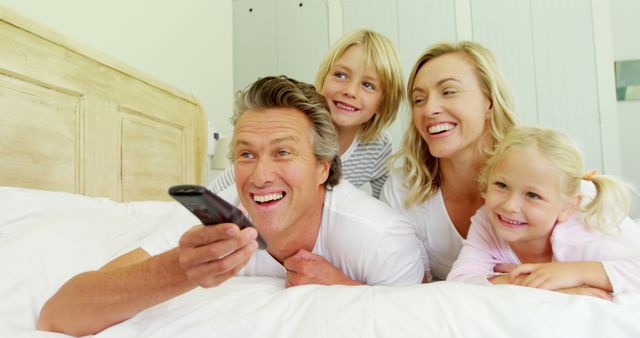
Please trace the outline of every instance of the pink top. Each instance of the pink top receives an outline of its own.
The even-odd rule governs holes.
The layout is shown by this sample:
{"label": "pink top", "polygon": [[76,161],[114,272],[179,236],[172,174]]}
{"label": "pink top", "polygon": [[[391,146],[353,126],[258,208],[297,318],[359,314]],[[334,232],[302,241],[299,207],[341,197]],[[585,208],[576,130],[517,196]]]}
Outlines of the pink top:
{"label": "pink top", "polygon": [[[582,261],[601,261],[613,287],[614,294],[626,292],[640,292],[640,253],[616,241],[614,237],[590,230],[575,217],[568,221],[556,225],[550,239],[553,252],[553,260],[559,262]],[[466,240],[463,241],[463,247],[447,278],[448,281],[460,281],[478,284],[492,284],[486,279],[499,274],[493,271],[495,265],[500,263],[513,264],[521,264],[520,260],[510,247],[507,242],[498,237],[486,213],[486,207],[481,207],[471,219],[471,226]]]}

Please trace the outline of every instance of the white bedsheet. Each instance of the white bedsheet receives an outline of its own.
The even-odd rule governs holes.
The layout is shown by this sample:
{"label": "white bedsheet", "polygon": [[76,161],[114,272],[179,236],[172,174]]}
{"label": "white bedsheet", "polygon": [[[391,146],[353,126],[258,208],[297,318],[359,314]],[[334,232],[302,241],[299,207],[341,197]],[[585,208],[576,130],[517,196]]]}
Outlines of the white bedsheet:
{"label": "white bedsheet", "polygon": [[[433,336],[438,337],[640,337],[640,294],[620,295],[612,302],[584,296],[574,296],[534,289],[510,286],[487,287],[444,282],[408,287],[386,287],[306,286],[284,289],[284,280],[269,278],[244,278],[236,277],[216,288],[197,289],[147,310],[127,321],[101,332],[97,337],[415,337]],[[114,203],[105,199],[89,198],[70,194],[0,187],[0,337],[60,337],[65,335],[35,331],[35,324],[40,308],[52,293],[69,278],[79,272],[97,268],[119,254],[135,247],[137,241],[155,229],[176,221],[190,221],[190,215],[175,203],[161,202]]]}

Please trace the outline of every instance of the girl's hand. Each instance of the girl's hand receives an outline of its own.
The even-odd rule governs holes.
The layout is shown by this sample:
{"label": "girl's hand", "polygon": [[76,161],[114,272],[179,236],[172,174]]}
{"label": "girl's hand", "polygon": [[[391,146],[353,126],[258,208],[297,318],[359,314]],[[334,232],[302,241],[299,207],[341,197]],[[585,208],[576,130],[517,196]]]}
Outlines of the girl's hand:
{"label": "girl's hand", "polygon": [[501,264],[496,264],[494,267],[494,272],[503,273],[509,273],[519,265],[514,264],[500,263]]}
{"label": "girl's hand", "polygon": [[[515,268],[509,273],[510,277],[514,284],[551,290],[574,288],[585,286],[589,286],[611,291],[611,286],[607,276],[600,262],[550,262],[552,263],[528,264],[523,264]],[[527,275],[526,277],[520,275]]]}

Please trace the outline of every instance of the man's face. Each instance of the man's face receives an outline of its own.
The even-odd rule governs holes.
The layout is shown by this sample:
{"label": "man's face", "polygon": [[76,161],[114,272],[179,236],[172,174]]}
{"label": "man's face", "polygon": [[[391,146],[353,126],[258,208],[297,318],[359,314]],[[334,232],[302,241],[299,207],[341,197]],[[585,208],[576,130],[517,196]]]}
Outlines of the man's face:
{"label": "man's face", "polygon": [[270,245],[297,233],[295,229],[306,226],[321,215],[324,198],[324,189],[322,185],[328,177],[330,162],[317,160],[314,155],[311,135],[313,126],[303,113],[291,108],[271,108],[266,110],[256,111],[250,110],[244,113],[237,123],[235,129],[235,141],[234,162],[237,189],[241,201],[261,234]]}

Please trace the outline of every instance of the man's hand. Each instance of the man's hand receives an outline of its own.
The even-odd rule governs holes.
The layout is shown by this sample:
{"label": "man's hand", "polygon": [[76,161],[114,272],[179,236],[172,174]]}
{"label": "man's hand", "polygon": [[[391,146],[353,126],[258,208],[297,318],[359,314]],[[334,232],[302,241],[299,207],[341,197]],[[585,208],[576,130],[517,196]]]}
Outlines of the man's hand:
{"label": "man's hand", "polygon": [[332,285],[336,284],[355,285],[362,285],[362,283],[351,279],[324,258],[301,248],[297,253],[284,261],[284,265],[287,270],[287,280],[286,287],[310,284]]}
{"label": "man's hand", "polygon": [[254,228],[245,228],[241,232],[236,224],[225,224],[207,226],[199,225],[192,228],[181,237],[178,248],[179,256],[179,263],[188,278],[196,285],[204,287],[211,287],[219,285],[239,272],[255,252],[258,246],[256,241],[257,233]]}

